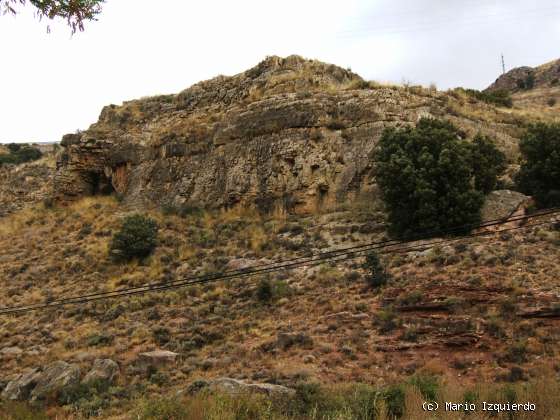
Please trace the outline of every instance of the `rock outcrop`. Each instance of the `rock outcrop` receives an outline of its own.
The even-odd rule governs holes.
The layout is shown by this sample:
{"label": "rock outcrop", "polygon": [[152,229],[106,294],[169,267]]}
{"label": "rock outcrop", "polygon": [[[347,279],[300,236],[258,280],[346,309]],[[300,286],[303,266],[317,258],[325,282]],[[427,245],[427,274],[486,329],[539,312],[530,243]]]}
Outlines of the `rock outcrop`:
{"label": "rock outcrop", "polygon": [[105,381],[109,383],[113,382],[117,376],[119,372],[119,368],[118,364],[114,361],[110,359],[96,359],[93,364],[92,368],[86,375],[82,381],[83,384],[88,384],[93,383],[97,381]]}
{"label": "rock outcrop", "polygon": [[10,400],[17,400],[21,401],[29,399],[32,401],[42,400],[48,397],[55,396],[61,391],[79,383],[80,373],[79,367],[62,361],[56,361],[43,369],[39,368],[33,369],[23,374],[10,381],[2,393],[2,398]]}
{"label": "rock outcrop", "polygon": [[274,384],[262,383],[247,383],[243,381],[225,377],[227,378],[219,378],[208,381],[200,380],[193,382],[189,387],[187,391],[190,394],[195,394],[204,390],[232,395],[245,394],[262,394],[270,396],[285,395],[291,395],[295,394],[295,390],[284,386]]}
{"label": "rock outcrop", "polygon": [[20,375],[8,383],[1,395],[2,399],[22,401],[28,399],[31,392],[37,384],[41,375],[41,370],[36,368]]}
{"label": "rock outcrop", "polygon": [[495,82],[488,87],[486,91],[506,90],[512,93],[538,88],[560,87],[560,60],[555,60],[537,67],[530,67],[526,66],[514,68],[497,78]]}
{"label": "rock outcrop", "polygon": [[519,210],[522,205],[529,203],[530,197],[518,192],[509,190],[496,190],[488,194],[481,212],[481,217],[483,221],[502,219],[506,220]]}
{"label": "rock outcrop", "polygon": [[137,365],[144,367],[151,366],[158,367],[156,366],[170,365],[175,364],[179,355],[180,354],[165,350],[155,350],[150,352],[140,353],[137,360]]}
{"label": "rock outcrop", "polygon": [[53,158],[49,156],[38,161],[26,163],[18,165],[0,165],[0,217],[2,217],[19,210],[27,206],[40,202],[48,197],[51,193],[52,182],[55,171],[54,167],[48,160]]}
{"label": "rock outcrop", "polygon": [[[104,108],[97,123],[84,132],[64,136],[61,143],[65,150],[59,157],[54,183],[56,195],[63,199],[115,190],[127,204],[135,206],[208,207],[228,207],[240,204],[254,205],[266,211],[280,205],[290,210],[308,209],[326,202],[342,201],[358,192],[372,189],[374,184],[371,163],[371,153],[384,128],[388,126],[414,124],[422,116],[445,116],[449,95],[425,89],[409,89],[379,86],[365,81],[350,71],[331,65],[295,56],[285,58],[269,57],[254,68],[232,77],[221,76],[195,85],[176,95],[167,95],[126,102],[121,106],[111,105]],[[481,128],[464,119],[465,130],[477,131]],[[503,130],[503,125],[486,124],[483,130]]]}

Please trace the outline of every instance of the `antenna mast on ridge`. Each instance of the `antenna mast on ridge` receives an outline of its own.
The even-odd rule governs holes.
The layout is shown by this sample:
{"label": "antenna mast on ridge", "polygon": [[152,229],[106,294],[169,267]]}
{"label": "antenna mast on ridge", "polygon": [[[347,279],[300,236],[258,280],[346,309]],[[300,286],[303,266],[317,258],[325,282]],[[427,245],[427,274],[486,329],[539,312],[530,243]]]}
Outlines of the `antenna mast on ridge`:
{"label": "antenna mast on ridge", "polygon": [[501,57],[502,69],[504,75],[505,73],[505,65],[503,53],[502,52]]}

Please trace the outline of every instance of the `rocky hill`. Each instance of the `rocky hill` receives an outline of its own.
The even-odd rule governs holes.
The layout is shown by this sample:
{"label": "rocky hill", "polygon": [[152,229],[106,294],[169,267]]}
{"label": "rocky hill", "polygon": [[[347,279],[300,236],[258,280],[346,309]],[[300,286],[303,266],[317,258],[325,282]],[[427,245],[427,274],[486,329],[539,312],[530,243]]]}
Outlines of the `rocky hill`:
{"label": "rocky hill", "polygon": [[[538,403],[540,419],[557,418],[560,324],[560,228],[558,219],[549,217],[540,225],[441,244],[418,241],[407,251],[380,254],[391,280],[380,291],[367,287],[361,258],[300,267],[249,278],[236,279],[0,317],[0,418],[6,418],[215,419],[268,419],[425,418],[422,401],[525,400]],[[98,122],[84,132],[65,135],[57,157],[0,169],[0,203],[6,211],[0,215],[0,307],[45,303],[71,296],[98,293],[211,273],[221,273],[387,239],[384,208],[377,197],[370,155],[385,127],[413,124],[426,115],[446,119],[469,134],[487,133],[506,154],[509,168],[500,185],[506,189],[517,164],[519,136],[535,115],[524,107],[502,108],[482,102],[460,90],[441,92],[420,87],[379,85],[333,65],[293,56],[287,58],[271,57],[242,74],[201,82],[178,94],[141,99],[103,108]],[[155,252],[144,260],[118,263],[108,257],[111,239],[126,214],[141,209],[160,226]],[[490,192],[482,212],[485,220],[525,213],[530,198],[507,189]],[[468,419],[488,418],[485,414],[472,413]],[[543,113],[539,118],[552,121],[555,115]],[[43,201],[54,194],[58,202]]]}
{"label": "rocky hill", "polygon": [[526,90],[537,88],[553,87],[560,86],[560,59],[533,68],[527,66],[515,68],[497,78],[495,82],[487,88],[488,91],[504,89],[514,93]]}
{"label": "rocky hill", "polygon": [[65,150],[60,156],[55,182],[56,194],[62,198],[76,197],[102,190],[114,190],[123,197],[124,202],[138,206],[177,206],[229,207],[242,203],[269,210],[279,206],[294,209],[311,209],[325,202],[340,202],[355,194],[372,189],[371,152],[385,127],[416,123],[422,116],[446,116],[470,134],[479,131],[491,135],[512,159],[515,154],[517,130],[523,119],[464,96],[415,87],[383,86],[365,81],[355,74],[335,66],[295,56],[284,58],[270,57],[248,71],[232,77],[221,76],[195,85],[178,94],[147,98],[105,107],[96,123],[82,133],[65,135],[61,143]]}
{"label": "rocky hill", "polygon": [[560,60],[556,60],[534,68],[525,66],[513,69],[501,76],[497,78],[495,82],[486,89],[487,91],[506,90],[510,92],[514,101],[515,106],[533,112],[534,116],[543,115],[548,115],[549,118],[558,118],[558,112],[560,104]]}

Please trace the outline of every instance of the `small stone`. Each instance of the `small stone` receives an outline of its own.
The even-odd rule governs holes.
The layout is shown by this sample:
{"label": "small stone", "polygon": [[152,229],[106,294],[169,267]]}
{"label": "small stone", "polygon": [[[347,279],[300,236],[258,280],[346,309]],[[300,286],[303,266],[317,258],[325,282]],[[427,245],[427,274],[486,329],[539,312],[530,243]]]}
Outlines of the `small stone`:
{"label": "small stone", "polygon": [[315,356],[311,355],[307,355],[303,357],[303,362],[307,364],[309,364],[315,362],[316,359]]}

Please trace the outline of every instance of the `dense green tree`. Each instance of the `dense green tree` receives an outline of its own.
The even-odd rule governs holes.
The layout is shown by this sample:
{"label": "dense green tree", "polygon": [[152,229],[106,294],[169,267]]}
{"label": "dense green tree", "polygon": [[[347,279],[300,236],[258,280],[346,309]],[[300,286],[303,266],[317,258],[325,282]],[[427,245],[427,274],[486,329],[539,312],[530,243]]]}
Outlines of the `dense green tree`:
{"label": "dense green tree", "polygon": [[65,19],[74,33],[78,30],[82,31],[84,28],[84,21],[93,20],[100,13],[102,4],[105,0],[0,0],[0,12],[14,14],[18,14],[18,6],[23,6],[28,3],[34,7],[39,18],[49,18],[47,19],[61,18]]}
{"label": "dense green tree", "polygon": [[520,142],[520,149],[523,159],[521,167],[516,179],[517,184],[521,192],[534,196],[539,207],[552,206],[560,206],[560,124],[549,124],[539,123],[530,126]]}
{"label": "dense green tree", "polygon": [[156,222],[150,218],[139,214],[135,214],[125,218],[119,231],[114,234],[110,246],[110,254],[113,259],[117,261],[127,261],[136,258],[144,258],[151,254],[157,245],[157,237],[158,227]]}
{"label": "dense green tree", "polygon": [[[485,190],[495,185],[495,177],[503,163],[499,154],[487,139],[481,136],[472,144],[467,141],[464,134],[449,122],[432,119],[421,119],[416,126],[402,129],[389,128],[384,131],[374,157],[376,168],[376,178],[387,208],[391,234],[399,236],[433,234],[447,230],[452,227],[469,225],[478,223]],[[493,150],[484,168],[474,162],[474,155],[483,153],[488,148]]]}
{"label": "dense green tree", "polygon": [[505,156],[501,151],[497,149],[493,141],[488,137],[478,134],[473,140],[471,144],[471,158],[475,182],[475,188],[487,194],[491,191],[495,189],[498,177],[506,169],[506,161]]}

